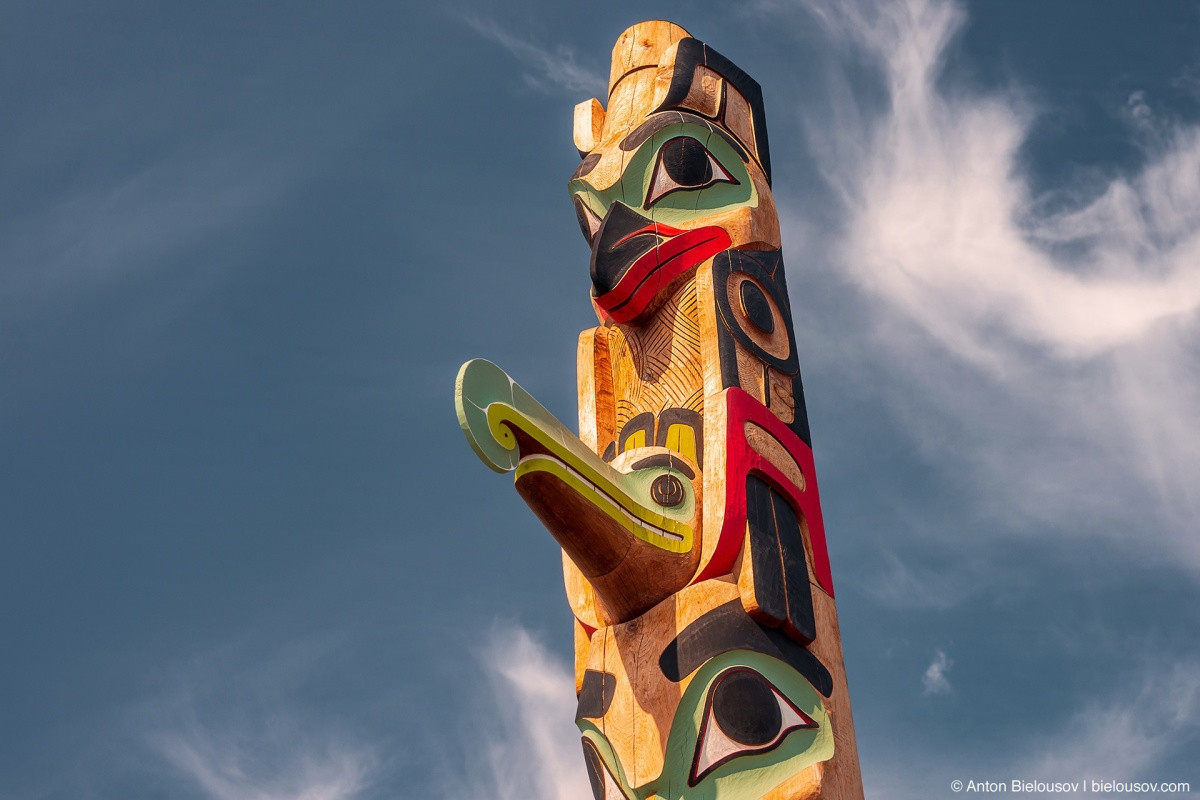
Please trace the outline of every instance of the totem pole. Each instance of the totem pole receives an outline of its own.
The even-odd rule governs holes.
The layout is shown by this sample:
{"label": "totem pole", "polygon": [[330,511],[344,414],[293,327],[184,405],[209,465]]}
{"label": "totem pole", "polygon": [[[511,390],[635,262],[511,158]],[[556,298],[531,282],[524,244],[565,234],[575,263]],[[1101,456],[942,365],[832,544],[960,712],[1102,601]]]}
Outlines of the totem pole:
{"label": "totem pole", "polygon": [[592,301],[601,324],[581,334],[578,351],[579,434],[573,433],[495,365],[478,359],[462,366],[455,389],[459,421],[473,449],[489,467],[514,472],[517,490],[562,548],[566,590],[575,618],[576,719],[593,792],[600,800],[798,798],[857,799],[863,796],[823,524],[783,264],[760,86],[734,64],[674,24],[653,20],[625,30],[613,50],[607,109],[594,98],[575,108],[574,141],[583,159],[568,183],[578,220],[591,251]]}

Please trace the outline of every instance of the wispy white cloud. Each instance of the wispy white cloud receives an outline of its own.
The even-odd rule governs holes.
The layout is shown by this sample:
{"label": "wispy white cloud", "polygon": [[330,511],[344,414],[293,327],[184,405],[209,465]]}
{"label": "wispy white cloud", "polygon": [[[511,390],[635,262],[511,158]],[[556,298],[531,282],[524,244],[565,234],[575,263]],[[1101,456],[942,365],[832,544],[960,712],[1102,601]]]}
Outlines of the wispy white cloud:
{"label": "wispy white cloud", "polygon": [[381,763],[375,748],[339,731],[337,722],[308,715],[291,698],[291,693],[328,649],[323,645],[311,642],[289,648],[272,658],[246,657],[239,647],[209,655],[175,670],[162,690],[145,701],[133,717],[137,735],[172,785],[210,800],[354,800],[370,787]]}
{"label": "wispy white cloud", "polygon": [[[890,100],[889,111],[866,130],[849,133],[867,137],[867,159],[851,170],[841,161],[831,166],[830,178],[842,187],[850,215],[844,253],[858,280],[899,307],[950,350],[965,358],[993,363],[1021,342],[1047,347],[1060,357],[1077,358],[1098,354],[1139,337],[1157,322],[1200,309],[1200,143],[1195,130],[1181,131],[1155,163],[1133,178],[1114,178],[1105,194],[1080,208],[1048,217],[1037,216],[1016,156],[1033,116],[1018,94],[945,94],[937,86],[945,50],[964,20],[957,6],[943,0],[908,0],[863,10],[863,4],[812,4],[836,31],[875,58],[883,70]],[[1082,247],[1083,257],[1075,260],[1054,259],[1036,241],[1071,242]],[[1133,100],[1134,118],[1145,124],[1153,115],[1143,98]]]}
{"label": "wispy white cloud", "polygon": [[879,564],[857,583],[865,591],[887,606],[893,608],[945,610],[952,607],[964,598],[970,595],[980,580],[977,570],[968,565],[956,570],[941,569],[935,564],[923,564],[917,559],[905,559],[888,550],[881,550],[876,553]]}
{"label": "wispy white cloud", "polygon": [[[154,742],[155,748],[165,760],[212,800],[351,800],[359,796],[366,785],[370,769],[362,754],[352,749],[326,745],[316,750],[291,750],[297,743],[288,737],[281,741],[264,740],[260,734],[248,737],[245,731],[215,730],[201,727],[159,735]],[[268,756],[261,752],[264,747],[272,751]]]}
{"label": "wispy white cloud", "polygon": [[925,694],[950,694],[952,688],[947,675],[953,663],[942,649],[937,649],[934,658],[926,670],[922,678],[922,682]]}
{"label": "wispy white cloud", "polygon": [[[905,0],[887,3],[810,0],[801,4],[820,24],[849,69],[873,64],[886,102],[831,66],[826,103],[812,102],[803,111],[806,137],[840,206],[840,224],[827,233],[784,219],[785,228],[805,231],[814,247],[832,254],[872,330],[858,345],[875,352],[872,365],[901,390],[885,400],[927,458],[974,477],[973,497],[986,513],[1005,520],[972,538],[1003,530],[1087,529],[1140,557],[1170,561],[1200,575],[1200,542],[1193,533],[1200,500],[1192,477],[1200,467],[1200,358],[1194,346],[1200,323],[1200,129],[1157,116],[1147,93],[1130,95],[1126,109],[1130,136],[1147,154],[1143,168],[1111,172],[1098,193],[1094,183],[1060,184],[1050,195],[1034,195],[1020,152],[1038,112],[1019,85],[984,90],[945,79],[945,56],[967,16],[952,0]],[[764,2],[758,13],[796,16],[796,7]],[[1140,534],[1135,546],[1123,532],[1135,524]]]}
{"label": "wispy white cloud", "polygon": [[1036,739],[1034,752],[1019,762],[1014,774],[1053,780],[1073,780],[1083,776],[1104,780],[1127,781],[1152,778],[1167,781],[1190,780],[1192,775],[1164,775],[1153,773],[1165,759],[1194,746],[1200,731],[1200,662],[1180,662],[1172,664],[1147,664],[1142,671],[1140,684],[1114,688],[1111,695],[1082,709],[1062,729]]}
{"label": "wispy white cloud", "polygon": [[549,800],[577,800],[590,795],[580,744],[580,734],[574,724],[576,702],[572,669],[554,657],[522,627],[497,625],[479,659],[486,673],[490,696],[483,701],[495,708],[496,714],[478,714],[475,719],[487,720],[477,732],[478,740],[470,742],[461,775],[447,781],[442,793],[445,798],[486,797],[496,800],[526,800],[533,797]]}
{"label": "wispy white cloud", "polygon": [[1191,781],[1193,793],[1197,787],[1194,775],[1167,771],[1165,766],[1195,747],[1200,738],[1200,665],[1194,661],[1150,661],[1138,665],[1131,673],[1117,675],[1104,692],[1065,717],[1050,718],[1034,708],[1024,717],[1025,733],[998,745],[931,754],[928,742],[919,736],[911,742],[889,739],[890,747],[867,754],[862,765],[867,796],[880,796],[902,800],[953,796],[949,786],[953,780],[995,781],[1008,784],[1012,779],[1069,782],[1085,780],[1130,781],[1134,780]]}
{"label": "wispy white cloud", "polygon": [[521,38],[507,31],[495,21],[467,14],[463,19],[468,26],[481,36],[501,46],[526,67],[525,78],[531,85],[543,89],[556,87],[578,95],[583,99],[590,97],[606,98],[607,94],[607,76],[598,71],[580,64],[573,50],[564,45],[550,47]]}
{"label": "wispy white cloud", "polygon": [[1200,61],[1196,61],[1183,69],[1170,83],[1171,87],[1188,94],[1194,98],[1200,100]]}

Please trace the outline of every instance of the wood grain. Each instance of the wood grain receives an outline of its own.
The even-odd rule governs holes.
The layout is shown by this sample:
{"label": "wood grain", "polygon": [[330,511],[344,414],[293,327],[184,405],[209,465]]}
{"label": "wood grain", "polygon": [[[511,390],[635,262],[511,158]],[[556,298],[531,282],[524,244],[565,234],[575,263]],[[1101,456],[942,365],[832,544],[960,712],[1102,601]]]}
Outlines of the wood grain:
{"label": "wood grain", "polygon": [[[573,203],[591,254],[592,303],[601,324],[580,334],[577,348],[578,438],[498,369],[478,367],[460,389],[459,419],[477,452],[493,469],[514,471],[517,490],[562,548],[564,587],[574,619],[575,681],[580,700],[578,720],[592,767],[630,796],[680,796],[679,786],[695,787],[696,796],[760,798],[861,800],[863,794],[816,473],[808,429],[773,195],[761,89],[730,61],[674,23],[650,20],[627,29],[613,47],[607,99],[588,99],[575,107],[572,137],[583,160],[570,182]],[[708,772],[690,770],[699,735],[696,721],[729,665],[785,687],[787,704],[808,696],[813,717],[803,739],[798,728],[764,752],[727,747]],[[738,163],[709,164],[689,136]],[[825,743],[810,758],[798,743],[817,740]]]}

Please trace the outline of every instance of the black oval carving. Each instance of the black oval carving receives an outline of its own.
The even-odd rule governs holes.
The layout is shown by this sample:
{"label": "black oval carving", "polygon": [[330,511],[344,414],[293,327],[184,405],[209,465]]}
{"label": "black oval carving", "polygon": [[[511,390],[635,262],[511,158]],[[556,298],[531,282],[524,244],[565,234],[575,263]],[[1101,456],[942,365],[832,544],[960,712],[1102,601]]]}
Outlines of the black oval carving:
{"label": "black oval carving", "polygon": [[763,333],[770,334],[774,331],[775,321],[770,302],[760,287],[752,281],[746,279],[741,283],[740,292],[740,298],[742,310],[751,323]]}
{"label": "black oval carving", "polygon": [[712,708],[715,720],[721,729],[730,739],[747,746],[760,746],[771,742],[779,734],[782,723],[782,715],[773,690],[761,675],[745,669],[727,673],[713,689]]}
{"label": "black oval carving", "polygon": [[683,485],[679,478],[672,474],[664,474],[655,478],[651,485],[651,495],[653,500],[660,505],[667,507],[672,507],[681,504],[686,496]]}
{"label": "black oval carving", "polygon": [[690,137],[682,136],[671,140],[664,145],[661,152],[662,164],[669,178],[681,187],[697,187],[706,185],[713,180],[713,171],[709,153],[700,142]]}
{"label": "black oval carving", "polygon": [[570,178],[573,180],[583,177],[590,173],[599,163],[602,157],[602,153],[590,153],[583,157],[582,161]]}

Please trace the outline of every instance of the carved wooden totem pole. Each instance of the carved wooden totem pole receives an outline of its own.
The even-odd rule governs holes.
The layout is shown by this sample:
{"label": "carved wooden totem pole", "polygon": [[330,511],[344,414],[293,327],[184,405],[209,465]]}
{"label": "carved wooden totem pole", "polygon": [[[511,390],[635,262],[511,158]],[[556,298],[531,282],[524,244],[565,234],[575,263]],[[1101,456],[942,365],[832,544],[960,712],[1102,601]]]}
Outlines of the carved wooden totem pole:
{"label": "carved wooden totem pole", "polygon": [[499,368],[485,360],[470,361],[458,373],[456,400],[460,423],[477,455],[496,471],[514,471],[517,490],[561,546],[568,599],[575,616],[577,719],[593,791],[602,800],[862,798],[862,789],[819,498],[781,253],[762,98],[758,84],[728,60],[671,22],[641,22],[623,33],[614,48],[607,109],[594,99],[575,107],[574,140],[584,159],[568,183],[580,225],[591,248],[592,301],[602,325],[581,334],[578,351],[579,435],[566,428]]}

